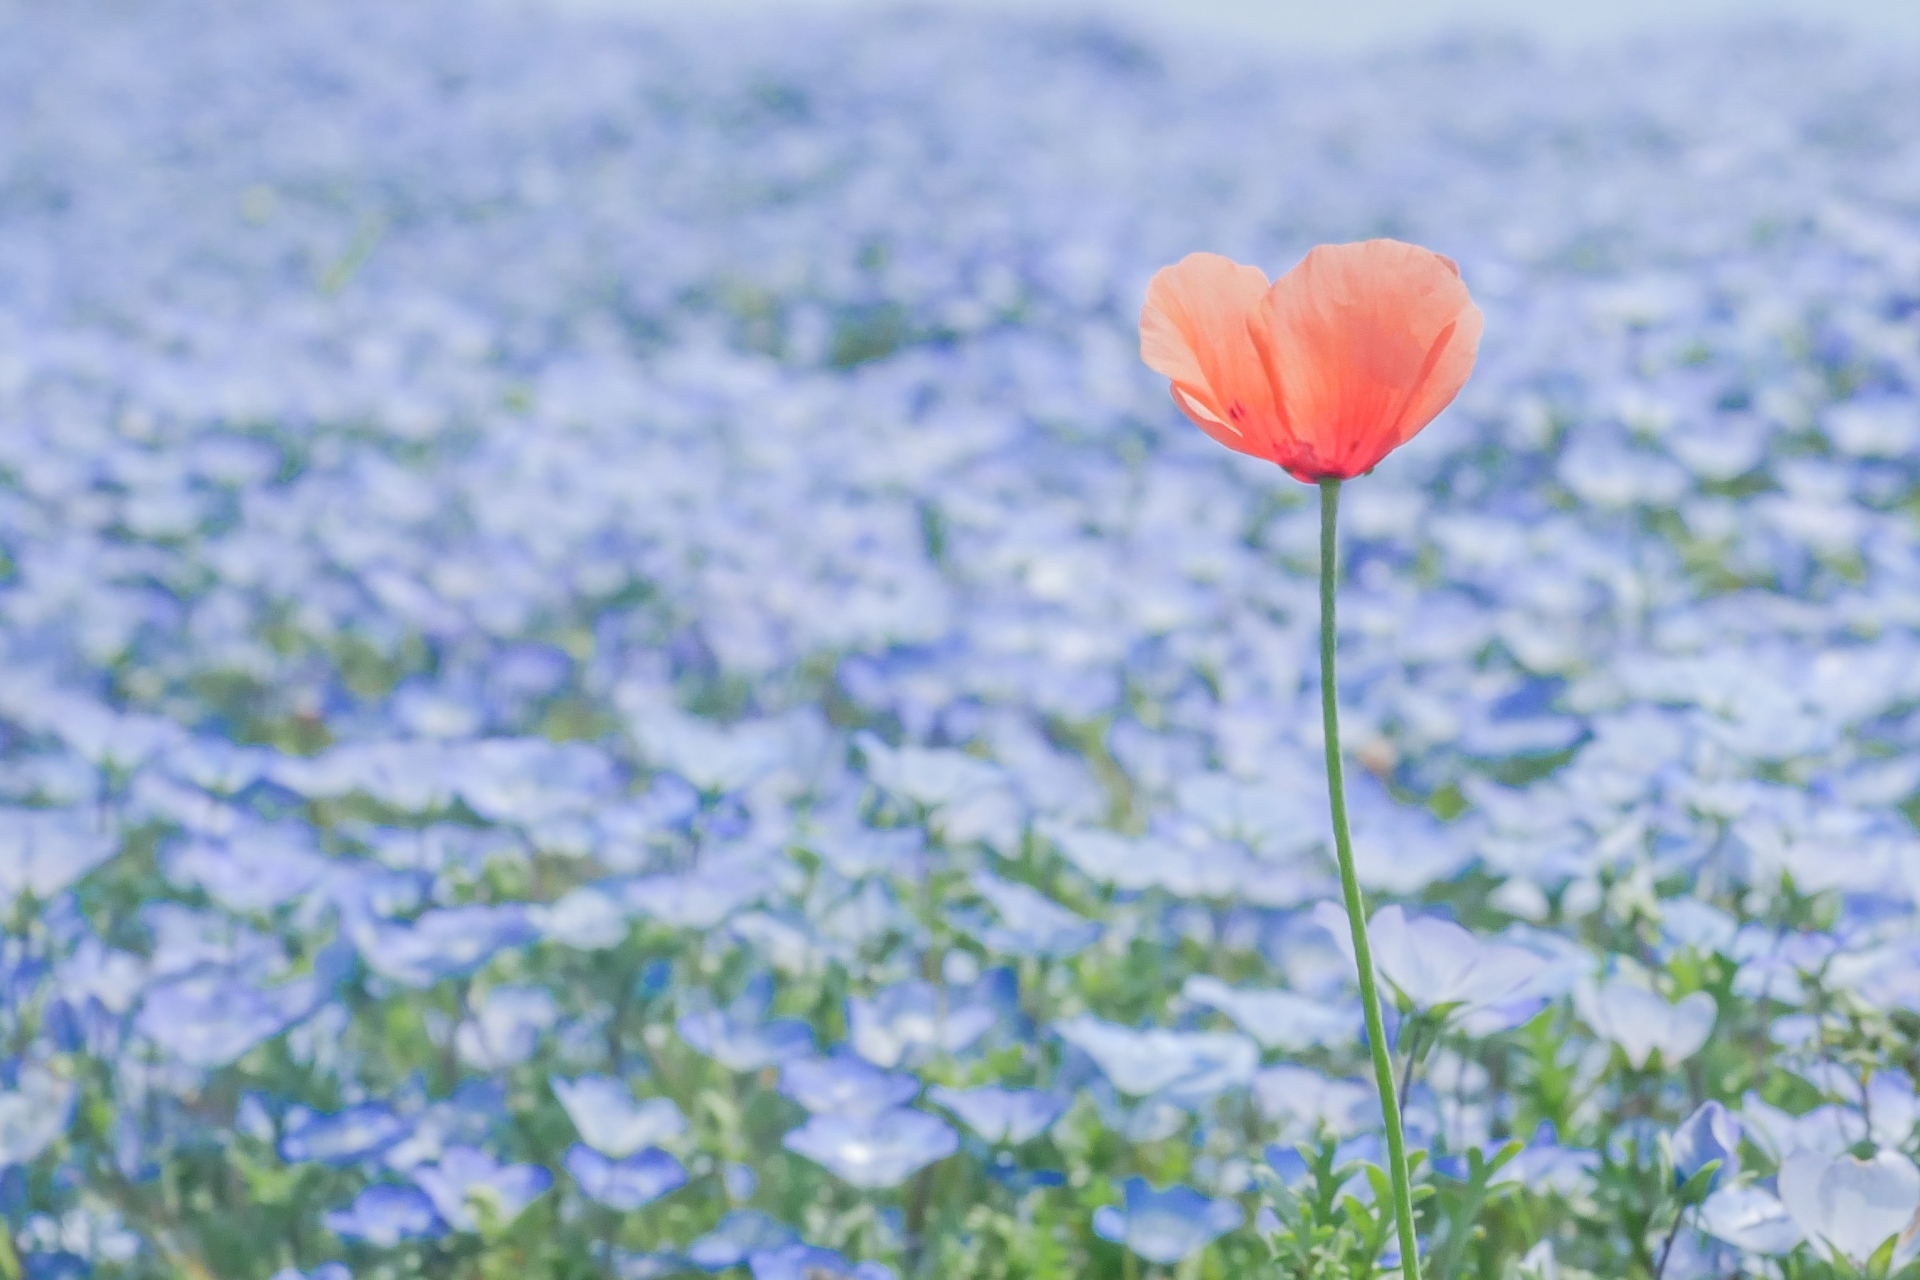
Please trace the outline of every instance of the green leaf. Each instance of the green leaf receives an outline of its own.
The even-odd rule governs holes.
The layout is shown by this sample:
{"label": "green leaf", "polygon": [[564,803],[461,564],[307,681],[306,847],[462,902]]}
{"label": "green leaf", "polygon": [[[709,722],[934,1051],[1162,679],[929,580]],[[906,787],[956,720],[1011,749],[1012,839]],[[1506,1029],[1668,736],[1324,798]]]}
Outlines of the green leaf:
{"label": "green leaf", "polygon": [[1712,1188],[1712,1184],[1723,1163],[1717,1159],[1707,1163],[1683,1184],[1678,1190],[1678,1199],[1682,1208],[1691,1207],[1700,1203],[1706,1199]]}

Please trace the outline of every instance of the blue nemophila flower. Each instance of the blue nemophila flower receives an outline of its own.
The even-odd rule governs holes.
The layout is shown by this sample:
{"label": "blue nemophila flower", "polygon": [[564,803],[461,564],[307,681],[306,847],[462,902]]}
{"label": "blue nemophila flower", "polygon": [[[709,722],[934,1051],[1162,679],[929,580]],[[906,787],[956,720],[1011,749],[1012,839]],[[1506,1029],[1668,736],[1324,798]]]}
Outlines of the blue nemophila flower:
{"label": "blue nemophila flower", "polygon": [[19,895],[26,893],[43,902],[70,886],[118,852],[120,836],[96,806],[55,809],[31,809],[10,807],[0,808],[0,913],[8,912]]}
{"label": "blue nemophila flower", "polygon": [[1292,991],[1234,988],[1208,975],[1192,975],[1184,983],[1181,994],[1189,1001],[1221,1010],[1264,1048],[1299,1051],[1318,1046],[1339,1047],[1359,1042],[1363,1017],[1357,1004],[1328,1004]]}
{"label": "blue nemophila flower", "polygon": [[790,1018],[767,1018],[773,995],[772,979],[764,974],[753,978],[725,1011],[708,1009],[683,1014],[674,1025],[688,1045],[735,1071],[754,1071],[811,1053],[815,1045],[811,1026],[802,1020]]}
{"label": "blue nemophila flower", "polygon": [[343,928],[370,968],[393,981],[416,988],[429,987],[441,979],[470,974],[502,950],[532,941],[539,935],[523,905],[472,905],[428,910],[411,922],[401,923],[351,912]]}
{"label": "blue nemophila flower", "polygon": [[555,1075],[548,1082],[585,1143],[601,1153],[618,1159],[686,1132],[686,1122],[677,1105],[669,1098],[652,1098],[637,1102],[625,1083],[607,1076],[587,1075],[570,1081]]}
{"label": "blue nemophila flower", "polygon": [[[1464,1015],[1497,1011],[1495,1022],[1514,1026],[1532,1016],[1545,1002],[1531,987],[1548,969],[1548,961],[1528,949],[1485,942],[1454,922],[1436,917],[1409,917],[1397,904],[1377,911],[1367,925],[1378,971],[1408,1005],[1419,1011],[1458,1005]],[[1344,913],[1336,904],[1323,902],[1312,913],[1352,964],[1351,932]]]}
{"label": "blue nemophila flower", "polygon": [[751,1199],[759,1185],[759,1177],[750,1165],[738,1162],[730,1162],[723,1168],[722,1176],[728,1195],[736,1202]]}
{"label": "blue nemophila flower", "polygon": [[269,1280],[352,1280],[352,1273],[345,1264],[338,1262],[325,1262],[304,1273],[293,1267],[284,1268],[273,1275]]}
{"label": "blue nemophila flower", "polygon": [[741,909],[760,900],[773,886],[767,871],[755,861],[743,860],[724,862],[709,860],[693,871],[640,877],[628,881],[620,888],[620,900],[627,911],[651,917],[675,928],[703,930],[719,925]]}
{"label": "blue nemophila flower", "polygon": [[1528,1145],[1494,1175],[1494,1185],[1516,1184],[1539,1189],[1550,1189],[1568,1197],[1578,1194],[1588,1183],[1601,1162],[1599,1152],[1563,1147],[1558,1144],[1556,1131],[1551,1124],[1542,1122]]}
{"label": "blue nemophila flower", "polygon": [[1861,1268],[1889,1239],[1901,1238],[1891,1263],[1896,1270],[1920,1251],[1920,1240],[1909,1232],[1920,1206],[1920,1168],[1899,1152],[1883,1150],[1866,1160],[1850,1155],[1830,1157],[1802,1148],[1783,1159],[1777,1181],[1779,1200],[1792,1220],[1823,1255]]}
{"label": "blue nemophila flower", "polygon": [[1664,901],[1660,905],[1661,953],[1664,958],[1682,949],[1691,948],[1705,954],[1725,952],[1738,933],[1738,926],[1733,917],[1708,903],[1688,896]]}
{"label": "blue nemophila flower", "polygon": [[638,689],[628,689],[617,699],[628,718],[629,728],[648,759],[704,791],[715,794],[735,792],[780,766],[785,756],[782,727],[775,721],[750,721],[726,726],[683,714],[668,701],[639,695]]}
{"label": "blue nemophila flower", "polygon": [[493,821],[526,825],[557,814],[586,811],[614,794],[619,775],[613,760],[599,748],[584,742],[557,743],[536,737],[486,739],[461,745],[455,758],[458,762],[455,786],[462,799],[480,816]]}
{"label": "blue nemophila flower", "polygon": [[274,987],[262,988],[239,976],[213,971],[203,971],[151,987],[145,993],[134,1025],[141,1034],[181,1061],[204,1069],[228,1065],[257,1045],[311,1017],[332,998],[334,974],[321,972]]}
{"label": "blue nemophila flower", "polygon": [[1008,1089],[992,1086],[960,1090],[935,1085],[927,1094],[930,1100],[953,1113],[984,1140],[995,1143],[1020,1144],[1036,1137],[1050,1127],[1065,1111],[1071,1100],[1061,1094],[1029,1089]]}
{"label": "blue nemophila flower", "polygon": [[321,855],[311,829],[288,822],[243,828],[222,841],[192,840],[171,850],[162,859],[169,879],[178,885],[201,888],[218,904],[238,913],[266,912],[282,906],[308,892],[325,876],[331,864]]}
{"label": "blue nemophila flower", "polygon": [[998,1020],[999,1011],[990,1004],[965,998],[961,992],[941,993],[930,983],[913,979],[883,989],[870,998],[849,997],[846,1004],[850,1043],[857,1054],[882,1067],[917,1064],[933,1051],[960,1052],[974,1043]]}
{"label": "blue nemophila flower", "polygon": [[1700,1107],[1675,1130],[1671,1139],[1671,1154],[1676,1177],[1683,1183],[1710,1162],[1718,1160],[1721,1164],[1713,1179],[1715,1187],[1737,1180],[1740,1171],[1739,1150],[1741,1127],[1739,1120],[1717,1101],[1709,1100]]}
{"label": "blue nemophila flower", "polygon": [[403,1172],[438,1159],[442,1153],[455,1147],[485,1144],[507,1120],[507,1099],[505,1085],[497,1079],[461,1081],[449,1098],[430,1104],[418,1112],[402,1110],[412,1124],[411,1132],[383,1154],[382,1161],[390,1168]]}
{"label": "blue nemophila flower", "polygon": [[1171,1266],[1242,1224],[1245,1212],[1231,1200],[1213,1200],[1188,1187],[1179,1185],[1157,1192],[1142,1178],[1134,1177],[1123,1183],[1124,1207],[1103,1206],[1095,1210],[1092,1227],[1101,1238],[1120,1244],[1152,1263]]}
{"label": "blue nemophila flower", "polygon": [[1098,940],[1104,928],[1064,908],[1029,886],[1003,880],[984,871],[975,873],[970,883],[998,914],[999,924],[978,918],[977,912],[960,918],[956,923],[982,941],[989,949],[1009,955],[1026,955],[1065,958],[1075,955]]}
{"label": "blue nemophila flower", "polygon": [[871,1261],[851,1263],[839,1253],[802,1244],[791,1244],[780,1248],[754,1252],[748,1260],[753,1280],[894,1280],[893,1272],[883,1264]]}
{"label": "blue nemophila flower", "polygon": [[500,1223],[510,1222],[552,1185],[552,1173],[538,1165],[505,1165],[476,1147],[458,1146],[445,1150],[436,1165],[415,1168],[411,1173],[414,1182],[428,1195],[440,1216],[455,1231],[475,1231],[481,1226],[471,1202],[477,1199],[485,1204],[489,1213]]}
{"label": "blue nemophila flower", "polygon": [[1727,1183],[1722,1185],[1703,1202],[1697,1215],[1700,1228],[1715,1238],[1749,1253],[1785,1255],[1806,1239],[1803,1231],[1776,1196],[1758,1185]]}
{"label": "blue nemophila flower", "polygon": [[1283,1121],[1280,1137],[1284,1143],[1311,1139],[1324,1127],[1340,1138],[1357,1133],[1376,1122],[1379,1111],[1376,1091],[1369,1081],[1332,1079],[1313,1069],[1285,1063],[1261,1069],[1254,1079],[1253,1094],[1263,1116],[1271,1120]]}
{"label": "blue nemophila flower", "polygon": [[835,1176],[857,1187],[874,1188],[896,1186],[922,1167],[953,1154],[960,1147],[957,1132],[936,1117],[912,1109],[898,1108],[868,1116],[817,1114],[785,1136],[783,1146],[824,1166]]}
{"label": "blue nemophila flower", "polygon": [[660,1280],[665,1277],[683,1273],[688,1270],[688,1259],[673,1250],[659,1250],[642,1253],[618,1248],[607,1250],[606,1260],[608,1267],[619,1280]]}
{"label": "blue nemophila flower", "polygon": [[853,880],[876,876],[895,876],[912,879],[923,873],[926,832],[918,826],[877,829],[865,826],[853,815],[830,822],[823,830],[802,841],[839,874]]}
{"label": "blue nemophila flower", "polygon": [[281,1158],[289,1163],[318,1162],[344,1168],[377,1157],[408,1136],[414,1125],[385,1103],[362,1103],[334,1113],[318,1113],[299,1106],[288,1111],[278,1149]]}
{"label": "blue nemophila flower", "polygon": [[992,1179],[1017,1195],[1023,1195],[1030,1191],[1066,1185],[1067,1175],[1059,1170],[1021,1168],[1009,1152],[1001,1151],[985,1164],[985,1171]]}
{"label": "blue nemophila flower", "polygon": [[378,1183],[361,1190],[346,1210],[330,1211],[323,1216],[324,1227],[343,1238],[382,1247],[390,1247],[408,1239],[430,1239],[445,1234],[448,1229],[428,1195],[416,1186]]}
{"label": "blue nemophila flower", "polygon": [[866,759],[868,775],[878,786],[902,798],[929,808],[957,805],[1008,783],[1007,775],[999,766],[958,750],[907,746],[892,749],[871,732],[856,734],[854,741]]}
{"label": "blue nemophila flower", "polygon": [[734,1210],[725,1215],[712,1231],[694,1240],[685,1251],[688,1260],[706,1271],[720,1271],[746,1263],[753,1254],[780,1249],[799,1242],[798,1232],[757,1210]]}
{"label": "blue nemophila flower", "polygon": [[1574,989],[1575,1012],[1602,1038],[1619,1046],[1636,1069],[1645,1067],[1653,1053],[1659,1051],[1662,1063],[1671,1068],[1700,1050],[1706,1043],[1717,1017],[1717,1004],[1708,992],[1695,992],[1674,1003],[1623,977],[1600,984],[1584,981]]}
{"label": "blue nemophila flower", "polygon": [[859,1057],[842,1052],[825,1058],[796,1058],[781,1065],[778,1090],[813,1113],[868,1116],[910,1103],[922,1087],[918,1078],[906,1072],[888,1072]]}
{"label": "blue nemophila flower", "polygon": [[595,1201],[622,1212],[631,1212],[684,1185],[688,1177],[686,1170],[673,1156],[656,1148],[649,1148],[618,1160],[613,1160],[584,1144],[576,1143],[568,1149],[562,1163],[584,1194]]}
{"label": "blue nemophila flower", "polygon": [[456,1049],[462,1062],[483,1071],[496,1071],[525,1062],[536,1052],[541,1035],[552,1027],[559,1017],[559,1006],[550,992],[540,986],[504,985],[490,989],[455,1033]]}
{"label": "blue nemophila flower", "polygon": [[1054,1024],[1053,1031],[1069,1044],[1088,1054],[1117,1089],[1135,1096],[1159,1095],[1184,1107],[1203,1103],[1228,1089],[1252,1085],[1259,1062],[1259,1047],[1245,1035],[1217,1032],[1179,1032],[1160,1029],[1136,1030],[1101,1021],[1086,1014]]}
{"label": "blue nemophila flower", "polygon": [[606,888],[589,885],[572,890],[551,904],[529,908],[530,918],[545,937],[560,944],[582,950],[602,950],[616,946],[628,937],[630,914],[615,894]]}
{"label": "blue nemophila flower", "polygon": [[40,1066],[28,1065],[19,1070],[11,1088],[0,1089],[0,1167],[26,1164],[35,1159],[63,1135],[71,1122],[79,1096],[78,1084]]}

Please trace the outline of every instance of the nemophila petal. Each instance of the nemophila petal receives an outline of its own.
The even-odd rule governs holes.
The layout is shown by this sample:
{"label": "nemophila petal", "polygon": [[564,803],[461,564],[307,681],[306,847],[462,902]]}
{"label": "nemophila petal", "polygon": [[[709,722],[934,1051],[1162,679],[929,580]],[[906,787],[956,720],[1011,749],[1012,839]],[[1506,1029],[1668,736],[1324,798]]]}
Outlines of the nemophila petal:
{"label": "nemophila petal", "polygon": [[1806,1238],[1803,1230],[1776,1197],[1759,1186],[1727,1184],[1714,1191],[1699,1207],[1700,1228],[1717,1239],[1750,1253],[1776,1255],[1791,1252]]}
{"label": "nemophila petal", "polygon": [[560,1008],[551,993],[542,987],[504,985],[490,989],[474,1006],[471,1016],[456,1028],[455,1043],[460,1060],[483,1071],[497,1071],[527,1061],[538,1048],[540,1037],[559,1019]]}
{"label": "nemophila petal", "polygon": [[549,906],[529,907],[529,918],[547,939],[581,950],[602,950],[616,946],[627,937],[629,929],[629,912],[613,893],[595,886],[585,886],[568,892]]}
{"label": "nemophila petal", "polygon": [[926,844],[926,831],[918,826],[878,829],[855,824],[826,829],[804,841],[807,847],[816,851],[840,875],[856,880],[870,876],[914,873],[920,865],[919,857]]}
{"label": "nemophila petal", "polygon": [[[1548,962],[1529,950],[1485,943],[1454,922],[1436,917],[1408,917],[1398,905],[1381,908],[1367,926],[1379,971],[1416,1010],[1463,1003],[1471,1008],[1505,1004],[1530,993],[1528,988],[1545,970]],[[1314,917],[1352,962],[1351,932],[1342,909],[1329,902],[1315,907]]]}
{"label": "nemophila petal", "polygon": [[867,773],[878,786],[908,800],[930,807],[955,804],[1005,784],[1005,775],[998,766],[960,751],[907,746],[892,748],[870,733],[856,735],[855,742],[867,760]]}
{"label": "nemophila petal", "polygon": [[585,1075],[570,1081],[558,1076],[549,1078],[550,1086],[585,1143],[601,1153],[618,1159],[686,1132],[686,1122],[677,1105],[670,1098],[652,1098],[637,1102],[625,1083],[607,1076]]}
{"label": "nemophila petal", "polygon": [[403,923],[361,916],[346,921],[346,932],[370,968],[382,976],[412,987],[427,987],[442,979],[472,973],[501,950],[522,945],[538,936],[525,908],[518,905],[472,905],[427,910],[411,922]]}
{"label": "nemophila petal", "polygon": [[1066,958],[1097,942],[1103,926],[1073,913],[1027,885],[1005,881],[984,871],[975,873],[971,880],[972,888],[991,904],[1002,923],[998,927],[988,926],[980,935],[990,948],[1011,954]]}
{"label": "nemophila petal", "polygon": [[20,1070],[11,1088],[0,1089],[0,1165],[24,1165],[34,1160],[63,1135],[72,1121],[80,1092],[78,1084],[41,1067],[29,1066]]}
{"label": "nemophila petal", "polygon": [[344,1168],[379,1156],[412,1133],[413,1124],[384,1103],[364,1103],[329,1114],[296,1108],[287,1115],[277,1150],[281,1158],[289,1163],[317,1162]]}
{"label": "nemophila petal", "polygon": [[1736,1180],[1740,1170],[1739,1150],[1741,1131],[1740,1122],[1716,1100],[1708,1100],[1675,1130],[1671,1142],[1671,1153],[1676,1176],[1683,1182],[1713,1160],[1722,1164],[1714,1179],[1715,1185]]}
{"label": "nemophila petal", "polygon": [[1071,1099],[1059,1094],[1033,1089],[1008,1089],[991,1086],[960,1090],[935,1085],[928,1093],[929,1100],[951,1112],[984,1140],[995,1143],[1020,1144],[1038,1136],[1064,1114]]}
{"label": "nemophila petal", "polygon": [[687,1171],[674,1157],[656,1148],[649,1148],[615,1161],[584,1144],[574,1144],[565,1155],[563,1165],[584,1194],[599,1203],[622,1212],[632,1212],[685,1185],[688,1179]]}
{"label": "nemophila petal", "polygon": [[907,1104],[920,1092],[920,1080],[909,1073],[884,1071],[865,1060],[847,1053],[821,1058],[796,1058],[781,1065],[778,1090],[814,1114],[870,1115]]}
{"label": "nemophila petal", "polygon": [[1821,430],[1838,449],[1851,456],[1898,458],[1911,456],[1915,445],[1920,443],[1920,414],[1910,398],[1891,396],[1865,396],[1840,402],[1827,408],[1820,419]]}
{"label": "nemophila petal", "polygon": [[389,1168],[404,1172],[439,1159],[443,1153],[457,1146],[475,1146],[489,1142],[508,1121],[507,1095],[503,1084],[497,1080],[468,1079],[460,1083],[448,1098],[430,1104],[418,1112],[406,1111],[412,1131],[386,1150],[381,1160]]}
{"label": "nemophila petal", "polygon": [[988,1004],[966,1000],[953,992],[944,997],[930,982],[908,981],[883,989],[870,998],[848,997],[847,1006],[849,1041],[856,1053],[876,1065],[889,1068],[917,1062],[931,1051],[960,1052],[976,1042],[998,1018],[998,1012]]}
{"label": "nemophila petal", "polygon": [[[1920,1207],[1920,1169],[1899,1152],[1883,1151],[1866,1160],[1847,1154],[1831,1158],[1805,1148],[1784,1157],[1778,1177],[1778,1196],[1788,1215],[1822,1254],[1860,1267],[1890,1239],[1905,1234]],[[1910,1248],[1898,1251],[1896,1256],[1912,1253]]]}
{"label": "nemophila petal", "polygon": [[1870,1136],[1865,1118],[1855,1106],[1836,1104],[1817,1106],[1798,1116],[1767,1104],[1757,1092],[1750,1091],[1744,1096],[1739,1116],[1743,1134],[1777,1161],[1797,1150],[1807,1149],[1831,1156],[1845,1152]]}
{"label": "nemophila petal", "polygon": [[274,1273],[270,1280],[352,1280],[352,1273],[345,1264],[337,1262],[325,1262],[304,1273],[293,1267],[284,1268]]}
{"label": "nemophila petal", "polygon": [[270,911],[302,895],[321,881],[328,867],[307,827],[276,823],[270,827],[239,830],[224,841],[193,840],[170,851],[162,858],[169,878],[178,884],[202,888],[220,905],[240,913]]}
{"label": "nemophila petal", "polygon": [[763,975],[751,982],[726,1010],[700,1009],[682,1015],[674,1024],[682,1039],[698,1051],[735,1071],[754,1071],[812,1053],[815,1040],[811,1026],[802,1020],[790,1018],[766,1019],[773,992],[771,981]]}
{"label": "nemophila petal", "polygon": [[1662,903],[1660,925],[1663,942],[1668,950],[1690,947],[1704,954],[1723,952],[1733,940],[1737,931],[1737,922],[1725,912],[1696,898],[1680,897]]}
{"label": "nemophila petal", "polygon": [[1053,1031],[1063,1040],[1088,1054],[1117,1089],[1136,1096],[1160,1094],[1175,1102],[1198,1104],[1228,1089],[1252,1085],[1259,1062],[1259,1047],[1245,1035],[1215,1032],[1179,1032],[1160,1029],[1135,1030],[1082,1015],[1054,1024]]}
{"label": "nemophila petal", "polygon": [[1672,1004],[1652,991],[1621,977],[1599,985],[1587,980],[1574,988],[1575,1009],[1599,1037],[1620,1046],[1634,1067],[1644,1067],[1654,1051],[1660,1052],[1662,1062],[1672,1067],[1703,1048],[1719,1015],[1716,1003],[1708,992],[1695,992]]}
{"label": "nemophila petal", "polygon": [[798,1242],[798,1233],[790,1227],[756,1210],[732,1210],[709,1232],[695,1239],[686,1249],[687,1260],[705,1271],[720,1271],[746,1263],[752,1255],[781,1249]]}
{"label": "nemophila petal", "polygon": [[921,1168],[954,1153],[960,1147],[957,1132],[936,1117],[914,1110],[898,1108],[869,1115],[817,1114],[783,1138],[785,1148],[816,1162],[842,1180],[860,1188],[894,1187]]}
{"label": "nemophila petal", "polygon": [[1221,1010],[1264,1048],[1298,1051],[1317,1046],[1334,1047],[1358,1042],[1362,1020],[1359,1007],[1326,1004],[1291,991],[1279,990],[1237,989],[1204,974],[1188,977],[1181,991],[1185,999]]}
{"label": "nemophila petal", "polygon": [[851,1263],[838,1252],[796,1243],[777,1248],[757,1251],[749,1256],[748,1264],[754,1280],[894,1280],[894,1273],[882,1264],[870,1261]]}
{"label": "nemophila petal", "polygon": [[442,1219],[454,1230],[474,1231],[482,1224],[472,1205],[478,1200],[495,1221],[503,1225],[516,1219],[529,1203],[552,1186],[552,1173],[538,1165],[505,1165],[477,1147],[457,1146],[444,1151],[436,1165],[415,1168],[410,1174],[416,1185],[426,1192]]}
{"label": "nemophila petal", "polygon": [[182,1062],[208,1068],[225,1066],[259,1044],[311,1017],[332,997],[333,980],[319,976],[296,979],[277,987],[260,988],[238,977],[214,971],[204,971],[147,988],[134,1024],[139,1033]]}
{"label": "nemophila petal", "polygon": [[1371,1085],[1358,1080],[1332,1079],[1310,1068],[1286,1063],[1258,1070],[1253,1083],[1253,1094],[1263,1116],[1282,1122],[1282,1141],[1312,1139],[1324,1128],[1339,1137],[1357,1133],[1378,1122],[1378,1097]]}
{"label": "nemophila petal", "polygon": [[709,929],[765,895],[771,887],[769,877],[757,868],[709,866],[691,872],[640,877],[626,882],[620,889],[620,903],[628,910],[679,928]]}
{"label": "nemophila petal", "polygon": [[672,1249],[654,1249],[648,1253],[637,1253],[632,1249],[608,1249],[607,1254],[607,1265],[620,1280],[660,1280],[660,1276],[677,1276],[687,1269],[687,1259]]}
{"label": "nemophila petal", "polygon": [[1542,1124],[1526,1147],[1494,1175],[1494,1184],[1505,1185],[1510,1183],[1542,1190],[1552,1190],[1569,1199],[1578,1195],[1587,1188],[1602,1161],[1598,1152],[1560,1146],[1551,1126]]}
{"label": "nemophila petal", "polygon": [[1164,1191],[1155,1191],[1143,1178],[1129,1178],[1123,1186],[1124,1208],[1105,1206],[1096,1210],[1093,1221],[1094,1232],[1103,1238],[1122,1245],[1150,1262],[1169,1267],[1244,1223],[1244,1211],[1232,1200],[1212,1200],[1187,1187],[1177,1185]]}
{"label": "nemophila petal", "polygon": [[1436,881],[1451,880],[1473,861],[1473,851],[1457,838],[1455,830],[1437,821],[1431,814],[1395,803],[1368,775],[1361,775],[1350,790],[1353,853],[1357,875],[1368,890],[1399,895],[1415,894]]}
{"label": "nemophila petal", "polygon": [[708,792],[717,793],[737,791],[782,764],[781,735],[777,726],[763,722],[724,726],[685,715],[667,703],[630,695],[621,699],[630,730],[651,761]]}
{"label": "nemophila petal", "polygon": [[81,879],[117,853],[121,836],[97,806],[62,809],[0,808],[0,910],[8,910],[23,892],[44,901]]}
{"label": "nemophila petal", "polygon": [[458,751],[456,790],[478,815],[494,821],[526,824],[554,814],[586,810],[612,795],[618,779],[614,763],[604,751],[585,743],[556,743],[540,738],[498,738],[466,744]]}
{"label": "nemophila petal", "polygon": [[407,1240],[431,1239],[447,1233],[447,1225],[440,1217],[427,1194],[415,1186],[383,1184],[369,1186],[358,1194],[346,1209],[326,1212],[322,1220],[326,1229],[347,1240],[388,1248]]}

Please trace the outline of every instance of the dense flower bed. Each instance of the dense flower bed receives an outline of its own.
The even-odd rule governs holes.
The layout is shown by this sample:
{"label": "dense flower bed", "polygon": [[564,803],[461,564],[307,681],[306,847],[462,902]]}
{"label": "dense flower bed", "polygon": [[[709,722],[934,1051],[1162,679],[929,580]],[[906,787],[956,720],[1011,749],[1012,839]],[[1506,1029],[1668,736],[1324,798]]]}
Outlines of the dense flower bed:
{"label": "dense flower bed", "polygon": [[1808,1276],[1909,1257],[1920,1097],[1920,640],[1920,76],[1877,51],[1767,30],[1564,58],[1474,39],[1361,62],[1272,64],[1230,49],[1158,47],[1104,26],[922,17],[674,28],[485,5],[76,1],[0,8],[0,1005],[0,1276],[547,1275],[822,1277],[1363,1276],[1392,1261],[1372,1092],[1326,838],[1314,665],[1312,492],[1203,438],[1136,359],[1133,327],[1149,272],[1198,247],[1284,270],[1313,242],[1393,234],[1454,256],[1488,318],[1478,372],[1453,410],[1349,493],[1342,666],[1359,856],[1406,1081],[1429,1276]]}

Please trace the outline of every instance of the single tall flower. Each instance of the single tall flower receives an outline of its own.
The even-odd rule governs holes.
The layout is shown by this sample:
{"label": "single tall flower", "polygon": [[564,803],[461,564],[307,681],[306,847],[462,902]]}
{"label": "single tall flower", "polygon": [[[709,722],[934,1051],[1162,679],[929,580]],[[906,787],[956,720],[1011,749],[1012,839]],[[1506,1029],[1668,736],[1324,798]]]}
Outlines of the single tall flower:
{"label": "single tall flower", "polygon": [[1403,1275],[1418,1280],[1418,1252],[1404,1137],[1347,820],[1338,723],[1335,666],[1338,496],[1341,482],[1362,474],[1424,427],[1453,399],[1472,370],[1483,322],[1451,260],[1423,248],[1385,239],[1316,248],[1271,286],[1259,269],[1198,252],[1155,274],[1141,314],[1141,344],[1144,363],[1172,379],[1175,402],[1210,436],[1236,451],[1266,459],[1321,490],[1321,685],[1328,783],[1335,847],[1386,1132]]}
{"label": "single tall flower", "polygon": [[1211,253],[1196,253],[1154,274],[1141,315],[1141,354],[1146,365],[1171,379],[1174,400],[1204,431],[1231,449],[1274,462],[1305,483],[1361,476],[1429,423],[1455,396],[1472,370],[1483,323],[1452,260],[1417,246],[1380,238],[1352,244],[1319,246],[1271,285],[1262,271]]}

